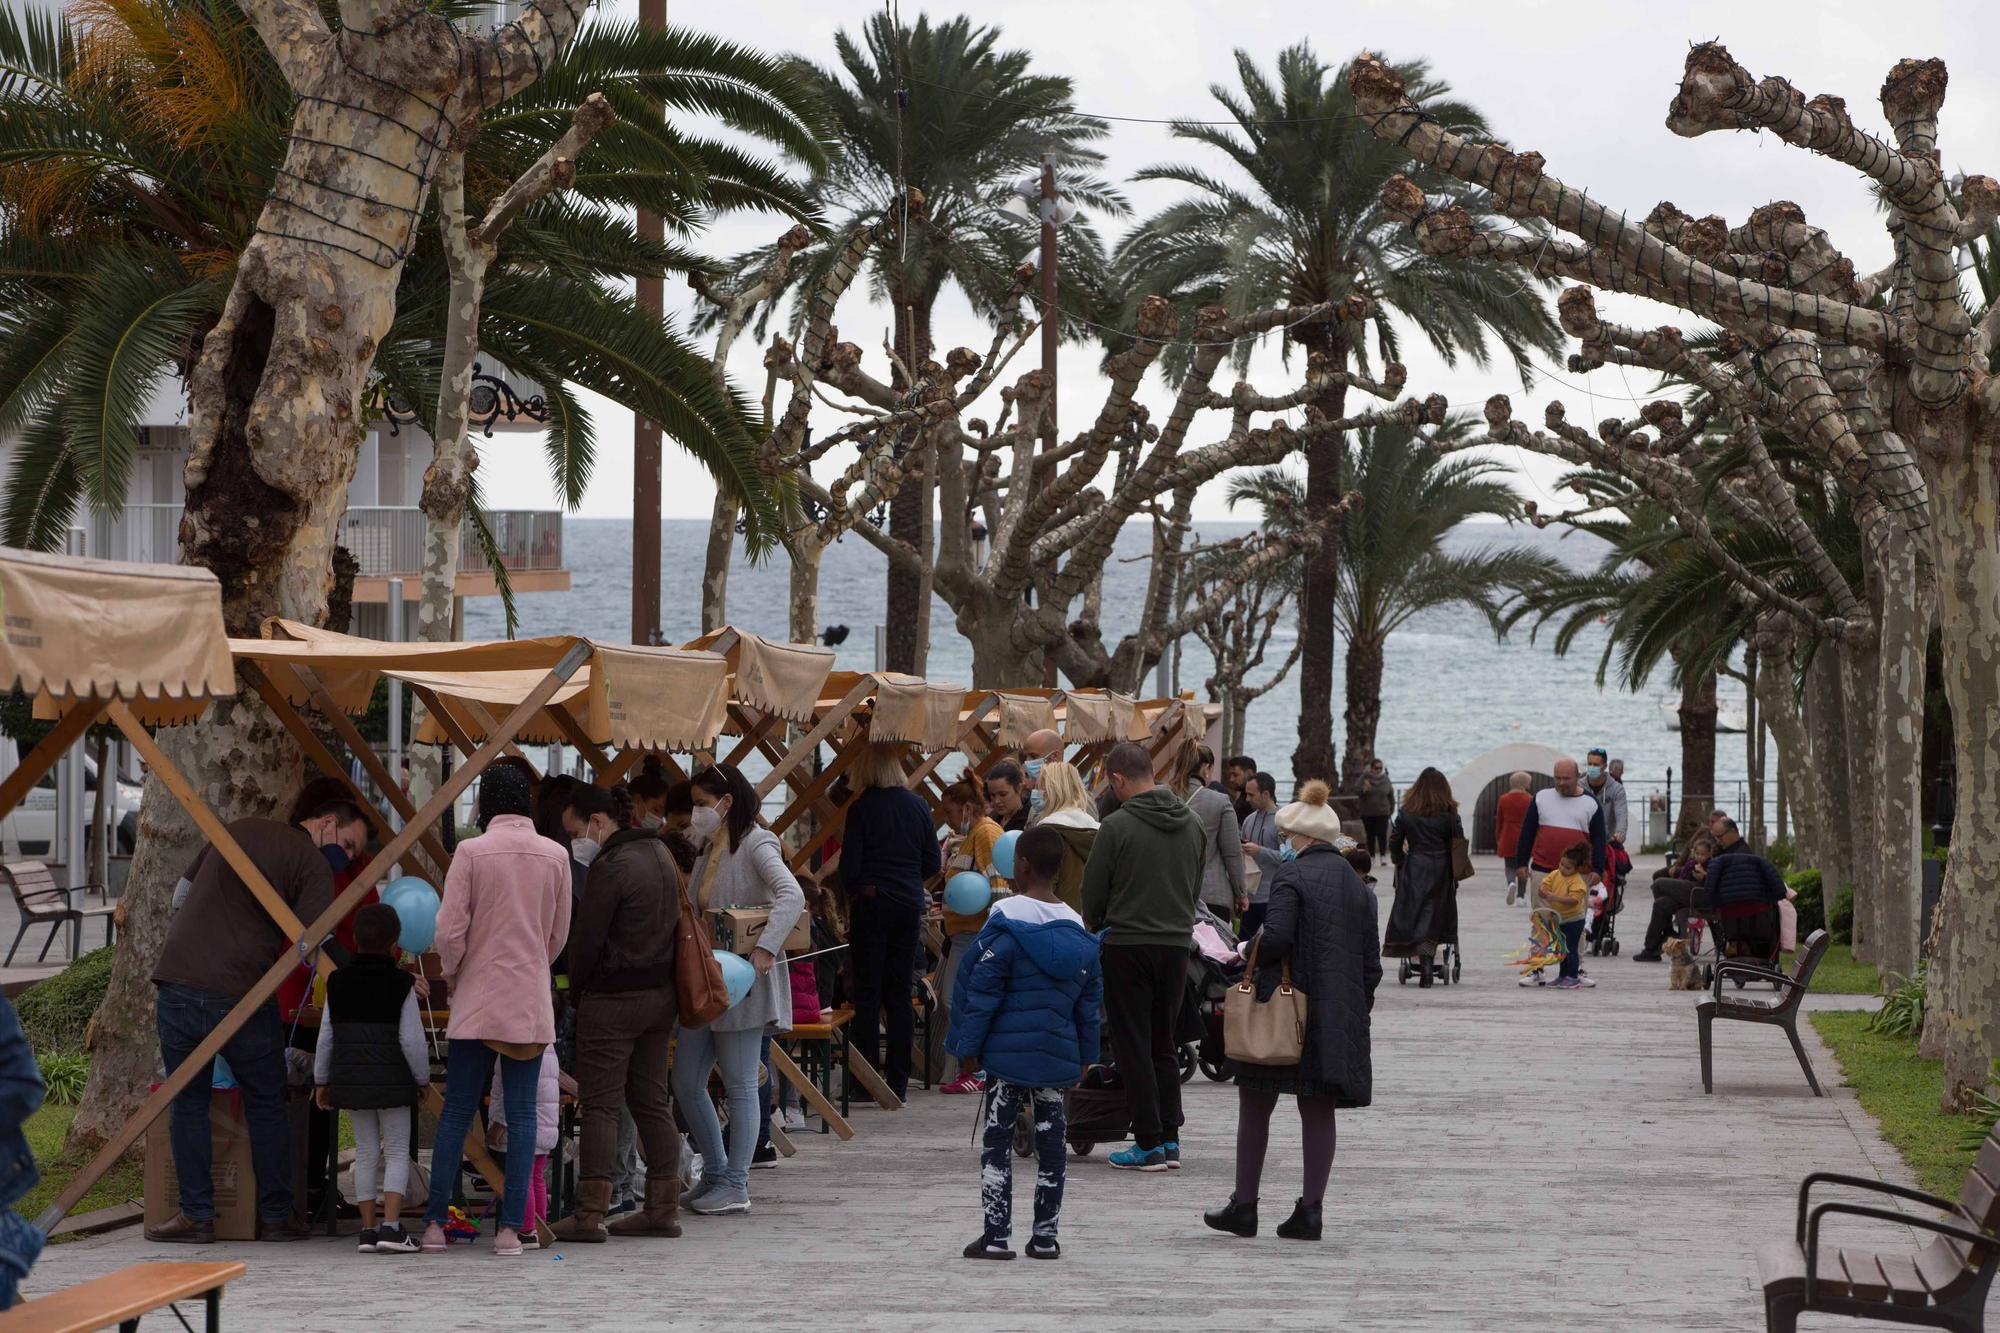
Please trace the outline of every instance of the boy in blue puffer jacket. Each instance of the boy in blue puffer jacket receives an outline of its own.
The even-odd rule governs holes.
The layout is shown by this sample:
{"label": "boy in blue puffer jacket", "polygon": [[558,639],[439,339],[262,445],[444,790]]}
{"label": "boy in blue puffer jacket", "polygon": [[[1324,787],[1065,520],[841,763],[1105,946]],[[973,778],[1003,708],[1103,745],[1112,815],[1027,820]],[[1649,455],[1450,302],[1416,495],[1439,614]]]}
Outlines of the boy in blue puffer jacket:
{"label": "boy in blue puffer jacket", "polygon": [[1040,826],[1023,832],[1016,845],[1012,896],[996,901],[955,986],[947,1049],[962,1060],[977,1060],[988,1074],[980,1186],[985,1220],[982,1235],[963,1250],[967,1258],[1011,1261],[1012,1131],[1023,1104],[1031,1106],[1039,1164],[1035,1190],[1033,1235],[1025,1250],[1030,1258],[1054,1260],[1061,1255],[1056,1236],[1066,1171],[1066,1123],[1062,1090],[1075,1084],[1086,1067],[1098,1061],[1103,993],[1097,939],[1086,931],[1079,914],[1060,900],[1055,889],[1066,846],[1058,830]]}

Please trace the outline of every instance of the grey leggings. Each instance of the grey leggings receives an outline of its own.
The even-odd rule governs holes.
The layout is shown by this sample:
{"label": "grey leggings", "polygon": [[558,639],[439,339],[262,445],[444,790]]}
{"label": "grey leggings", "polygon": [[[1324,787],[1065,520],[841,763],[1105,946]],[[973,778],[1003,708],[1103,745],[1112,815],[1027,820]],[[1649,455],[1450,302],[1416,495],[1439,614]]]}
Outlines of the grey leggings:
{"label": "grey leggings", "polygon": [[[1239,1084],[1239,1119],[1237,1131],[1235,1201],[1253,1205],[1257,1200],[1269,1136],[1270,1123],[1280,1095],[1278,1091]],[[1336,1151],[1336,1106],[1333,1098],[1298,1096],[1303,1145],[1304,1167],[1302,1198],[1307,1205],[1321,1204]]]}

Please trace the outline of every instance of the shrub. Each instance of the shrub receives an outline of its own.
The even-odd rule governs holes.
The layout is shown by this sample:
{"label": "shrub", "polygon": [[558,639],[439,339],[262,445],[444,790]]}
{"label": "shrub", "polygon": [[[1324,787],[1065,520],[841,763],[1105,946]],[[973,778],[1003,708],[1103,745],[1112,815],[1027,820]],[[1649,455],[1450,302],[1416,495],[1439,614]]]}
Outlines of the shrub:
{"label": "shrub", "polygon": [[88,1056],[78,1053],[47,1052],[37,1055],[37,1062],[46,1090],[46,1103],[61,1106],[74,1106],[80,1101],[87,1081],[89,1064]]}
{"label": "shrub", "polygon": [[1892,974],[1882,1006],[1870,1019],[1870,1030],[1889,1036],[1913,1038],[1920,1032],[1924,1019],[1927,995],[1927,966],[1920,964],[1914,973],[1908,977]]}
{"label": "shrub", "polygon": [[1966,1130],[1962,1145],[1966,1150],[1976,1152],[2000,1120],[2000,1096],[1995,1095],[2000,1089],[2000,1058],[1989,1061],[1989,1082],[1987,1088],[1973,1094],[1969,1111],[1974,1124]]}
{"label": "shrub", "polygon": [[38,1053],[83,1054],[85,1032],[89,1021],[103,999],[109,983],[114,949],[106,947],[88,953],[57,975],[34,985],[15,1001],[17,1012],[30,1045]]}
{"label": "shrub", "polygon": [[1771,842],[1766,849],[1766,856],[1782,873],[1791,871],[1794,863],[1795,853],[1790,840],[1779,839]]}
{"label": "shrub", "polygon": [[1785,882],[1796,894],[1794,905],[1798,915],[1797,929],[1798,937],[1802,940],[1816,930],[1827,928],[1821,871],[1814,869],[1805,869],[1793,872],[1785,877]]}
{"label": "shrub", "polygon": [[1851,945],[1853,924],[1853,886],[1843,884],[1827,909],[1827,928],[1834,943]]}

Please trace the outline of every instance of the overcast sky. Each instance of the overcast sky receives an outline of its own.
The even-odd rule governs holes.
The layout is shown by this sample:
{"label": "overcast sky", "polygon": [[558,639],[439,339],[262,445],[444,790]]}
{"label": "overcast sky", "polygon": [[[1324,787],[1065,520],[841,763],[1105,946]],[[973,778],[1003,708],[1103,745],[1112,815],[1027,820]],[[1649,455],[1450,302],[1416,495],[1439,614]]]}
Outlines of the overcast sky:
{"label": "overcast sky", "polygon": [[[1942,116],[1941,147],[1947,169],[2000,175],[2000,65],[1976,66],[1972,53],[2000,54],[2000,6],[1985,0],[1769,4],[1700,0],[1672,5],[1608,3],[1485,4],[1358,0],[1339,6],[1203,0],[990,0],[975,11],[979,21],[1001,26],[1005,45],[1031,48],[1037,70],[1071,77],[1079,111],[1110,116],[1215,118],[1209,85],[1234,82],[1233,49],[1245,48],[1267,69],[1283,46],[1308,38],[1331,64],[1369,48],[1399,59],[1422,56],[1514,146],[1541,151],[1552,174],[1638,216],[1665,198],[1692,214],[1718,213],[1734,224],[1771,199],[1793,198],[1866,273],[1886,262],[1890,248],[1872,199],[1850,169],[1757,135],[1679,139],[1662,125],[1689,42],[1719,37],[1755,75],[1783,74],[1808,96],[1824,92],[1844,97],[1861,125],[1880,129],[1879,84],[1896,58],[1941,55],[1951,62],[1952,84]],[[767,49],[786,48],[831,65],[835,29],[855,31],[876,6],[853,0],[739,0],[722,6],[670,2],[669,19]],[[1527,399],[1536,423],[1544,400],[1560,396],[1580,423],[1629,412],[1647,377],[1613,368],[1578,377],[1555,363]],[[554,506],[536,441],[515,435],[490,441],[481,479],[495,508]],[[599,465],[581,514],[623,517],[631,513],[631,418],[598,401]],[[1524,400],[1511,368],[1447,370],[1412,338],[1406,340],[1411,394],[1443,393],[1456,406],[1474,407],[1497,389]],[[1221,171],[1217,156],[1171,140],[1164,125],[1113,123],[1104,174],[1119,182],[1149,163],[1188,160]],[[706,517],[714,492],[704,472],[668,444],[663,506],[669,517]],[[1061,419],[1078,423],[1102,396],[1094,349],[1079,346],[1063,354]],[[768,217],[738,215],[718,220],[700,244],[725,256],[774,238],[784,225]],[[839,311],[839,329],[879,361],[889,312],[867,306],[858,283]],[[936,345],[986,348],[991,332],[950,295],[940,305]],[[1609,315],[1643,325],[1675,320],[1669,310],[1630,299],[1603,303]],[[1292,386],[1272,351],[1254,362],[1249,378],[1268,393]],[[1518,483],[1525,494],[1547,500],[1560,467],[1536,460]],[[1177,187],[1139,184],[1126,190],[1140,216],[1169,203]],[[730,368],[741,384],[761,390],[759,349],[744,345]],[[1213,484],[1197,504],[1198,515],[1221,518],[1228,509]],[[614,0],[610,13],[635,17],[637,0]],[[1166,396],[1154,377],[1146,391],[1156,406]],[[907,22],[920,8],[902,0]],[[1100,224],[1115,241],[1119,223]]]}

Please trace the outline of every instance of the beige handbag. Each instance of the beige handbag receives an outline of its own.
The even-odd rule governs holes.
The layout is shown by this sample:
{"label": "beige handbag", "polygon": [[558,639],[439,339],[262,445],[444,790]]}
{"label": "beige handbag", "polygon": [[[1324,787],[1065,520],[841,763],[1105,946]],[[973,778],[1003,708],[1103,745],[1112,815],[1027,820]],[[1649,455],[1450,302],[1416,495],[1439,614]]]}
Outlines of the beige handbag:
{"label": "beige handbag", "polygon": [[1296,1066],[1301,1060],[1307,1021],[1307,996],[1292,985],[1287,962],[1281,965],[1280,983],[1270,1000],[1259,1002],[1256,992],[1257,959],[1262,933],[1261,929],[1252,943],[1243,980],[1228,991],[1224,1003],[1224,1045],[1227,1058],[1243,1064],[1265,1066]]}

